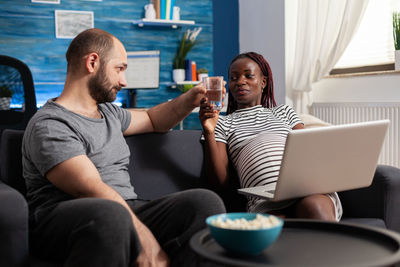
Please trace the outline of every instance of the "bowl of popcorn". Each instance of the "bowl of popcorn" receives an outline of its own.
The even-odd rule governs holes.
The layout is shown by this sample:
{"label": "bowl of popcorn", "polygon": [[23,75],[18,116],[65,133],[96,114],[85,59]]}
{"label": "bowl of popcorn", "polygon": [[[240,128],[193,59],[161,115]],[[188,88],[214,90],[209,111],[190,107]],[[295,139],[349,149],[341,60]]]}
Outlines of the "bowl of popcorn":
{"label": "bowl of popcorn", "polygon": [[283,220],[273,215],[254,213],[225,213],[211,216],[206,219],[206,223],[210,231],[211,235],[216,241],[216,242],[227,250],[231,252],[243,254],[257,255],[261,253],[273,243],[278,238],[283,226]]}

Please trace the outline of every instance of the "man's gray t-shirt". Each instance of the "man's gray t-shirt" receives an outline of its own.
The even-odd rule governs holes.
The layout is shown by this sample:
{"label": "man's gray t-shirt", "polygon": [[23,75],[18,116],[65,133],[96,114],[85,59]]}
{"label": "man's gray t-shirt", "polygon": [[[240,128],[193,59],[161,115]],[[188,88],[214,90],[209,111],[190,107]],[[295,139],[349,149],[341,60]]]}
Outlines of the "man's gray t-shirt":
{"label": "man's gray t-shirt", "polygon": [[130,152],[125,140],[123,133],[129,126],[131,119],[130,112],[110,103],[100,104],[98,108],[103,118],[97,119],[82,116],[65,108],[50,99],[33,117],[26,128],[22,146],[23,162],[23,174],[26,182],[28,203],[34,219],[38,219],[42,213],[53,207],[56,203],[74,198],[58,189],[45,178],[46,173],[59,163],[79,155],[86,155],[96,167],[104,183],[110,186],[125,199],[136,199],[137,197],[131,184],[128,169]]}

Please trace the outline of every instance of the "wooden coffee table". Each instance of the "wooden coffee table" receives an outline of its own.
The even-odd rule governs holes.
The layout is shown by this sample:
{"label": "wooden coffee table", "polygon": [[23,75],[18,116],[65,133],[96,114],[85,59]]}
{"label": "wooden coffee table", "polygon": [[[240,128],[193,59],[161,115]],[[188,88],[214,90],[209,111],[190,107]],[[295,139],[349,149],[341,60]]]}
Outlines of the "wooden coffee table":
{"label": "wooden coffee table", "polygon": [[199,255],[204,262],[212,262],[221,264],[224,266],[245,266],[249,267],[256,266],[344,266],[392,266],[400,262],[400,234],[388,230],[356,224],[327,222],[311,220],[289,219],[285,220],[283,229],[276,242],[257,256],[238,255],[229,252],[217,244],[210,234],[209,229],[204,229],[193,236],[190,241],[190,245],[194,252]]}

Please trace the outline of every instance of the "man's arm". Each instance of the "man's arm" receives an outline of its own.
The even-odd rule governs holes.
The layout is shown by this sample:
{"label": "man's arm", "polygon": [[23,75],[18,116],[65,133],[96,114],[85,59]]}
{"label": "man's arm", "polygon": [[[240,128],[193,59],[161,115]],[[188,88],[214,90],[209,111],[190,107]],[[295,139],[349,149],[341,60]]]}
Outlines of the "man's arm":
{"label": "man's arm", "polygon": [[128,128],[124,133],[124,135],[129,135],[150,132],[166,132],[178,124],[182,120],[191,113],[194,108],[200,106],[200,100],[204,97],[206,90],[202,84],[199,84],[180,96],[170,101],[158,105],[147,110],[138,111],[136,110],[130,109],[132,119]]}
{"label": "man's arm", "polygon": [[154,266],[163,266],[167,264],[168,260],[167,256],[162,250],[160,246],[151,232],[136,216],[131,210],[123,198],[113,189],[103,182],[96,168],[89,158],[85,155],[80,155],[67,160],[57,165],[48,171],[46,175],[47,179],[58,188],[67,193],[77,198],[91,197],[107,199],[118,202],[125,207],[132,217],[132,221],[137,232],[142,246],[142,250],[137,260],[138,262],[145,264],[149,262],[155,264]]}

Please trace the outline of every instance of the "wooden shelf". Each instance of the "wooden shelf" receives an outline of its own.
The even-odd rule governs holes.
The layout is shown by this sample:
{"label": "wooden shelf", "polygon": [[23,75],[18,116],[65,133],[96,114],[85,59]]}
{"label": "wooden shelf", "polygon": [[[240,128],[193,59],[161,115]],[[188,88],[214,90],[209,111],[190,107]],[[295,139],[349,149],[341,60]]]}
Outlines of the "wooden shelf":
{"label": "wooden shelf", "polygon": [[199,83],[201,82],[198,81],[185,81],[181,82],[176,82],[178,83],[173,82],[169,82],[168,81],[167,86],[174,89],[178,87],[178,86],[182,86],[184,87],[186,85],[194,86],[198,84]]}
{"label": "wooden shelf", "polygon": [[133,24],[139,26],[139,27],[150,26],[156,26],[167,27],[171,27],[175,29],[180,26],[186,26],[195,25],[195,21],[189,20],[174,20],[156,19],[152,20],[148,19],[140,19],[142,20],[137,20],[133,21]]}

